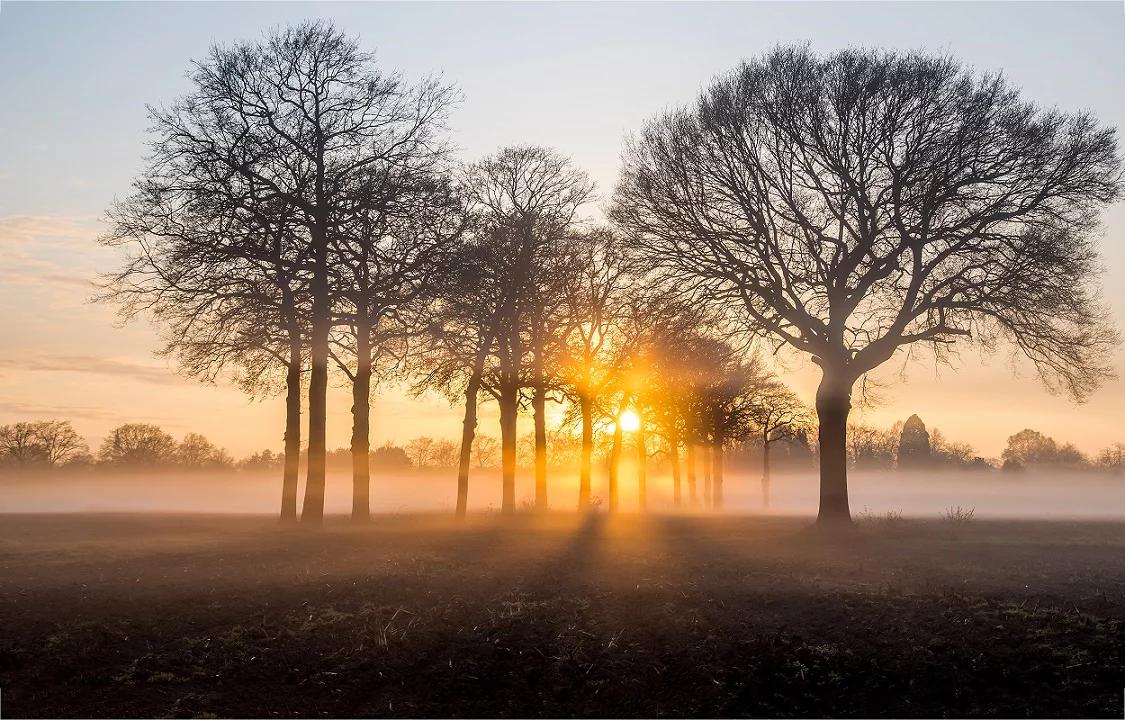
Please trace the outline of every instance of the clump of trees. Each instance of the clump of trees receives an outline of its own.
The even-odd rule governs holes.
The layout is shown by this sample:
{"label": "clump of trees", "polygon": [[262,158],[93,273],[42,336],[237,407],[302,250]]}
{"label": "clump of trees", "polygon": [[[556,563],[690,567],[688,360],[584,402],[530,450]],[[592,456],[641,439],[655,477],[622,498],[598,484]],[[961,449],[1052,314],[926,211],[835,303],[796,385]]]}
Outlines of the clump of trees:
{"label": "clump of trees", "polygon": [[88,446],[75,430],[69,421],[49,420],[45,421],[23,422],[0,426],[0,465],[25,469],[34,467],[51,468],[88,463],[91,459]]}
{"label": "clump of trees", "polygon": [[[464,408],[460,442],[415,440],[403,452],[416,468],[457,462],[457,513],[466,513],[472,455],[498,450],[504,512],[514,512],[519,414],[530,412],[536,509],[546,509],[549,458],[548,406],[560,405],[578,443],[556,434],[557,454],[578,456],[578,508],[590,508],[596,444],[604,443],[610,511],[618,509],[623,457],[636,457],[637,495],[645,507],[649,458],[668,457],[676,503],[722,507],[726,453],[750,441],[761,446],[763,503],[769,502],[771,446],[809,436],[814,419],[753,351],[759,340],[807,356],[822,369],[815,408],[823,522],[848,521],[847,466],[887,455],[960,458],[966,448],[938,447],[938,437],[862,438],[848,423],[853,385],[899,352],[924,346],[942,360],[953,342],[1008,343],[1033,363],[1047,382],[1082,399],[1106,376],[1115,334],[1097,300],[1094,237],[1099,209],[1121,196],[1122,181],[1113,133],[1089,116],[1038,109],[997,76],[975,74],[948,57],[852,50],[821,57],[802,47],[782,47],[717,79],[693,106],[657,117],[629,142],[606,226],[586,216],[598,189],[564,153],[542,146],[510,145],[472,163],[453,159],[444,125],[459,93],[432,78],[411,82],[378,66],[353,38],[320,21],[276,31],[260,41],[215,47],[190,73],[191,89],[176,104],[152,111],[151,156],[130,197],[114,205],[104,243],[130,249],[123,269],[105,279],[102,296],[129,318],[145,312],[164,327],[165,351],[186,373],[208,380],[230,371],[249,393],[285,392],[286,401],[281,517],[296,519],[302,392],[308,393],[307,474],[301,518],[313,524],[322,520],[326,463],[326,387],[333,371],[352,388],[353,519],[369,518],[371,395],[383,381],[407,382],[418,393],[437,390]],[[498,449],[478,438],[478,405],[496,401],[500,416]]]}

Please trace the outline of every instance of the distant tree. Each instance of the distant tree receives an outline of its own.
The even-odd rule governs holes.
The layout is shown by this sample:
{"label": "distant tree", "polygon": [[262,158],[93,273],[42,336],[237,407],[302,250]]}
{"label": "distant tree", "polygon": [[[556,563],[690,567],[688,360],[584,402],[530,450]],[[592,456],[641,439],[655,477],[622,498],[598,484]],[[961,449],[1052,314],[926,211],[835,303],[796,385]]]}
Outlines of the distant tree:
{"label": "distant tree", "polygon": [[1086,457],[1071,443],[1061,445],[1052,438],[1032,429],[1025,429],[1009,437],[1002,458],[1006,464],[1010,463],[1023,467],[1039,465],[1082,465],[1086,463]]}
{"label": "distant tree", "polygon": [[934,428],[930,435],[931,455],[934,462],[939,464],[967,469],[986,469],[991,467],[985,460],[977,455],[973,446],[967,443],[950,441],[946,438],[939,428]]}
{"label": "distant tree", "polygon": [[0,426],[0,461],[17,464],[22,466],[37,465],[53,467],[68,463],[87,454],[88,448],[85,442],[77,433],[69,421],[36,421]]}
{"label": "distant tree", "polygon": [[372,451],[371,456],[371,463],[373,467],[386,471],[404,471],[410,469],[411,465],[411,461],[405,450],[388,442]]}
{"label": "distant tree", "polygon": [[495,467],[499,464],[499,442],[495,437],[478,434],[474,436],[471,447],[473,456],[475,455],[478,468]]}
{"label": "distant tree", "polygon": [[420,468],[424,468],[432,466],[434,459],[435,440],[431,437],[423,436],[410,440],[405,447],[405,451],[413,467]]}
{"label": "distant tree", "polygon": [[791,390],[772,375],[764,378],[751,393],[747,414],[752,430],[762,446],[762,475],[761,482],[763,507],[770,508],[771,467],[771,450],[775,443],[802,439],[812,426],[812,418],[807,408]]}
{"label": "distant tree", "polygon": [[178,446],[175,440],[158,426],[150,424],[133,423],[121,425],[112,430],[102,443],[98,455],[99,461],[108,465],[123,467],[149,467],[172,466],[176,464]]}
{"label": "distant tree", "polygon": [[434,444],[431,451],[432,463],[434,467],[445,468],[452,468],[457,466],[459,451],[458,445],[449,439],[439,439]]}
{"label": "distant tree", "polygon": [[1116,443],[1100,451],[1096,461],[1097,467],[1117,473],[1119,473],[1125,470],[1125,444],[1121,443]]}
{"label": "distant tree", "polygon": [[801,46],[781,47],[713,81],[691,108],[671,111],[649,123],[627,147],[610,216],[652,266],[683,290],[708,301],[740,306],[748,323],[777,344],[810,356],[823,372],[816,400],[819,429],[822,523],[850,521],[847,486],[847,424],[853,386],[861,377],[912,346],[928,346],[943,360],[951,343],[962,339],[991,347],[1004,340],[1030,360],[1048,384],[1083,399],[1105,379],[1116,335],[1095,290],[1099,264],[1094,240],[1100,210],[1122,196],[1122,176],[1114,132],[1087,113],[1067,114],[1028,102],[998,74],[980,75],[947,56],[849,49],[822,56]]}
{"label": "distant tree", "polygon": [[932,459],[930,435],[920,417],[916,414],[912,414],[904,423],[901,432],[898,445],[897,458],[898,467],[902,469],[915,469],[928,467],[931,463]]}
{"label": "distant tree", "polygon": [[196,470],[229,468],[234,466],[232,458],[225,450],[217,447],[201,434],[189,432],[179,444],[176,451],[177,464],[184,468]]}
{"label": "distant tree", "polygon": [[242,470],[257,471],[274,470],[282,467],[285,459],[285,455],[281,453],[276,453],[268,449],[266,449],[257,453],[251,454],[237,463],[237,467]]}
{"label": "distant tree", "polygon": [[889,469],[893,467],[900,434],[893,431],[862,425],[848,425],[848,457],[850,465],[858,469]]}

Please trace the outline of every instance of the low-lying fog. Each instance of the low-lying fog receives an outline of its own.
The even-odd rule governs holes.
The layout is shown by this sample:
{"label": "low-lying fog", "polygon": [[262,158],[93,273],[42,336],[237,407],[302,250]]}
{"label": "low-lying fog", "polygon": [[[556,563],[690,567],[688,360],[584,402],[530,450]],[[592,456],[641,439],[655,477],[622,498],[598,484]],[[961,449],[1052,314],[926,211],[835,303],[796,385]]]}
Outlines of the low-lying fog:
{"label": "low-lying fog", "polygon": [[[975,508],[976,517],[1067,518],[1125,518],[1125,477],[1085,472],[1064,474],[1045,472],[852,472],[850,478],[852,514],[900,512],[905,516],[936,517],[949,507]],[[0,476],[0,512],[130,512],[275,513],[280,504],[280,473],[229,472],[206,475],[178,473],[142,475],[75,474]],[[455,471],[422,471],[391,474],[373,473],[372,510],[377,513],[452,511],[455,499]],[[819,490],[815,471],[778,473],[773,478],[771,512],[779,514],[815,514]],[[729,471],[724,483],[726,513],[762,513],[759,474]],[[479,511],[500,509],[499,471],[481,470],[471,476],[470,508]],[[329,474],[326,496],[326,513],[350,513],[351,478],[345,471]],[[566,511],[576,505],[577,474],[559,472],[551,478],[550,507]],[[672,481],[666,473],[650,472],[648,483],[649,508],[653,511],[672,510]],[[621,504],[625,512],[636,510],[636,476],[626,470],[622,473]],[[520,472],[517,483],[517,506],[530,506],[534,486],[530,472]],[[606,499],[606,478],[594,477],[594,497]]]}

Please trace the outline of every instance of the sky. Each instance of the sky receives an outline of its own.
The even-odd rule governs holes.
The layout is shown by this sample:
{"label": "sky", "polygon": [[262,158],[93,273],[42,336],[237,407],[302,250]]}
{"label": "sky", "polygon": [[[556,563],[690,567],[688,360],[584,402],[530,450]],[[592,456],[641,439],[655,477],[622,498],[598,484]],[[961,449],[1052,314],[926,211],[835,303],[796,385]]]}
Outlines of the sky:
{"label": "sky", "polygon": [[[95,448],[109,429],[122,422],[154,422],[174,435],[199,431],[237,455],[281,446],[283,411],[281,398],[249,399],[228,383],[207,386],[183,377],[155,353],[159,330],[142,321],[120,326],[111,307],[91,304],[92,280],[119,263],[119,252],[97,245],[104,211],[144,167],[148,106],[169,104],[186,91],[185,72],[212,44],[255,38],[272,28],[313,18],[331,19],[375,53],[380,64],[414,78],[437,74],[460,88],[464,99],[451,117],[452,137],[467,161],[514,143],[547,144],[567,154],[596,180],[604,200],[614,186],[623,138],[660,111],[690,102],[710,79],[780,43],[806,42],[820,52],[856,45],[949,52],[980,71],[1001,71],[1033,101],[1067,110],[1089,109],[1105,124],[1125,129],[1125,6],[1121,3],[479,3],[31,3],[0,0],[0,339],[0,422],[68,418]],[[1008,436],[1028,426],[1092,452],[1125,438],[1125,381],[1113,380],[1081,407],[1044,390],[1032,371],[1003,352],[988,357],[966,347],[952,368],[895,358],[878,374],[873,401],[856,409],[854,420],[886,427],[915,413],[953,439],[971,443],[985,456],[998,456]],[[373,442],[403,442],[418,435],[457,437],[461,412],[439,397],[412,398],[396,387],[384,387],[374,399]],[[1119,325],[1125,328],[1125,206],[1106,212],[1102,244],[1105,296]],[[341,384],[330,394],[329,445],[346,447],[350,429],[348,392]],[[805,400],[812,400],[818,373],[796,357],[785,362],[784,377]],[[482,411],[482,432],[496,435],[494,408]],[[1125,351],[1115,364],[1125,371]]]}

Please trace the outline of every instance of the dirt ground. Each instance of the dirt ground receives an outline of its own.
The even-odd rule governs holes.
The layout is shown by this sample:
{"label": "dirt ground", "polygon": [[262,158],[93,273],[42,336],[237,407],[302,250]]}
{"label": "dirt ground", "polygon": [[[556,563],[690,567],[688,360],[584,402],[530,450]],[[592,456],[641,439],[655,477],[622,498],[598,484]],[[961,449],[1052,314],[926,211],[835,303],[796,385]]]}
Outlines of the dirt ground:
{"label": "dirt ground", "polygon": [[366,528],[331,518],[323,530],[286,529],[262,516],[108,515],[0,515],[0,685],[3,716],[349,716],[1121,716],[1125,672],[1125,523],[974,521],[962,526],[940,521],[872,521],[843,538],[808,531],[808,519],[669,516],[476,516],[461,524],[440,516],[380,516]]}

